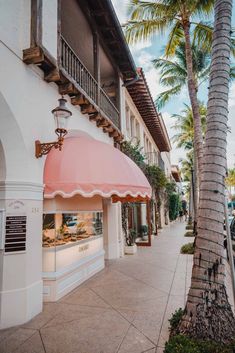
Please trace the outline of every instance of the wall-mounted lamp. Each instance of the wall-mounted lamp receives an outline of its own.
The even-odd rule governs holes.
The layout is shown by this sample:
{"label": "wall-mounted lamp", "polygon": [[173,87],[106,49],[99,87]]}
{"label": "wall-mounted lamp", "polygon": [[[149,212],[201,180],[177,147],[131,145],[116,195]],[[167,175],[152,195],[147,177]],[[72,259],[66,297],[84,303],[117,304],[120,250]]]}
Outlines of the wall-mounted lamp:
{"label": "wall-mounted lamp", "polygon": [[58,137],[57,141],[53,142],[45,143],[41,143],[39,140],[35,141],[35,154],[36,158],[42,157],[44,155],[48,154],[53,147],[60,150],[61,151],[64,139],[64,137],[67,133],[67,125],[68,119],[72,114],[70,110],[66,107],[66,104],[67,100],[63,98],[63,96],[58,100],[60,105],[51,111],[54,116],[56,126],[55,133],[56,133]]}

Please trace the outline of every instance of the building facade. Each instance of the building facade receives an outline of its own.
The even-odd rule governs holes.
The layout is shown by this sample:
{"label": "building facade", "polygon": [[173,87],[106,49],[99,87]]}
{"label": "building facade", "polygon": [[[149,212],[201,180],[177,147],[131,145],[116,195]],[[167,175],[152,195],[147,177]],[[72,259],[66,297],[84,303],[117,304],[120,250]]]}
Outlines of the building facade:
{"label": "building facade", "polygon": [[[0,222],[0,329],[27,322],[42,310],[43,301],[53,301],[57,300],[104,267],[104,259],[116,259],[123,254],[123,239],[121,215],[121,201],[127,197],[145,200],[151,198],[151,188],[146,178],[136,165],[120,152],[120,143],[128,133],[140,136],[153,164],[159,153],[157,146],[138,112],[138,108],[125,87],[136,79],[138,74],[115,13],[110,1],[96,0],[21,0],[5,2],[0,15],[0,112]],[[68,134],[57,139],[52,111],[56,116],[57,108],[53,110],[62,95],[61,105],[65,104],[70,114],[68,130]],[[134,121],[125,122],[128,103],[138,118]],[[43,156],[51,147],[50,154]]]}

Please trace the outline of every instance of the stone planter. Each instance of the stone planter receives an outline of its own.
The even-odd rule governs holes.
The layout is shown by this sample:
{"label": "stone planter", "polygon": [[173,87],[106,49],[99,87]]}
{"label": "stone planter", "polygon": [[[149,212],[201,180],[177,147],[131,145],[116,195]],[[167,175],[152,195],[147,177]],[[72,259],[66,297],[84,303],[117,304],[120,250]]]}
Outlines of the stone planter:
{"label": "stone planter", "polygon": [[136,244],[129,246],[125,246],[125,254],[130,255],[132,255],[136,253],[137,251],[137,245]]}

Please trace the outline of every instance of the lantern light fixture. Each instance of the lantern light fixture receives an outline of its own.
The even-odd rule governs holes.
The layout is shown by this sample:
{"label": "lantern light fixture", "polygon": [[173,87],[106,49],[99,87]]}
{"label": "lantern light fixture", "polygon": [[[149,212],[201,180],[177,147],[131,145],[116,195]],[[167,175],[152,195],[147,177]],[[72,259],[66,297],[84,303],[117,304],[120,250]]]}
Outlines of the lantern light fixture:
{"label": "lantern light fixture", "polygon": [[35,141],[35,154],[36,158],[42,157],[44,155],[48,154],[53,147],[60,150],[61,151],[64,140],[64,137],[67,133],[67,127],[68,119],[72,114],[72,113],[66,106],[66,104],[67,100],[62,96],[63,97],[58,100],[59,101],[59,105],[51,111],[54,117],[56,127],[55,132],[58,137],[57,141],[54,142],[42,143],[39,140]]}

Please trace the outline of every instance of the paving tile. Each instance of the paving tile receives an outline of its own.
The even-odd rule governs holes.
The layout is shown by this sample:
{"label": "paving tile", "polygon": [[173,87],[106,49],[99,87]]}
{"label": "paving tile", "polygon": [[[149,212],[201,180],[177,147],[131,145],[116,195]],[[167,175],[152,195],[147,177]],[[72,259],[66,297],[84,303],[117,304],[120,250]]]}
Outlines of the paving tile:
{"label": "paving tile", "polygon": [[20,347],[15,350],[14,349],[14,353],[45,353],[45,352],[41,338],[39,332],[37,332],[35,333],[21,345],[20,346]]}
{"label": "paving tile", "polygon": [[33,335],[36,331],[36,330],[31,329],[19,328],[11,334],[6,337],[1,341],[0,348],[0,353],[11,353],[15,350],[23,343]]}
{"label": "paving tile", "polygon": [[78,320],[41,329],[41,335],[47,353],[111,353],[116,352],[122,341],[129,327],[129,323],[115,312],[110,310],[108,311],[101,314],[103,315],[98,314],[91,317],[83,317]]}
{"label": "paving tile", "polygon": [[87,318],[91,320],[92,321],[94,316],[100,316],[104,314],[109,309],[105,308],[94,307],[88,306],[73,305],[65,303],[60,303],[60,309],[54,317],[49,321],[48,320],[47,324],[43,326],[46,327],[58,326],[62,324],[71,322],[75,321],[79,321],[83,319],[83,318]]}
{"label": "paving tile", "polygon": [[11,328],[5,329],[0,330],[0,342],[6,338],[10,335],[14,333],[18,328],[17,326]]}
{"label": "paving tile", "polygon": [[157,347],[156,353],[164,353],[164,348],[161,347]]}
{"label": "paving tile", "polygon": [[141,353],[152,348],[154,348],[154,344],[151,342],[142,334],[132,326],[131,326],[126,335],[118,351],[118,353]]}
{"label": "paving tile", "polygon": [[186,242],[184,237],[185,229],[185,223],[176,223],[163,231],[155,238],[151,248],[147,247],[139,247],[137,254],[116,260],[106,261],[106,268],[97,274],[56,303],[50,303],[44,304],[43,312],[28,323],[20,327],[0,331],[0,353],[45,353],[44,345],[47,353],[163,353],[163,348],[168,338],[169,319],[175,310],[183,306],[186,298],[186,291],[190,284],[191,276],[192,256],[184,255],[179,255],[180,247]]}
{"label": "paving tile", "polygon": [[98,296],[95,292],[88,288],[83,288],[82,290],[78,290],[74,292],[73,292],[65,297],[59,302],[64,303],[90,306],[99,307],[103,307],[105,308],[110,307],[105,301]]}
{"label": "paving tile", "polygon": [[165,295],[163,292],[151,287],[140,281],[131,279],[127,282],[122,282],[112,286],[105,285],[101,286],[98,286],[93,289],[99,296],[105,300],[105,302],[116,308],[129,309],[140,307],[146,307],[151,305],[151,300],[153,301],[160,297],[164,297]]}
{"label": "paving tile", "polygon": [[58,303],[44,303],[43,310],[43,312],[39,314],[34,318],[27,323],[21,327],[34,329],[39,329],[45,325],[54,317],[59,313],[60,307]]}

